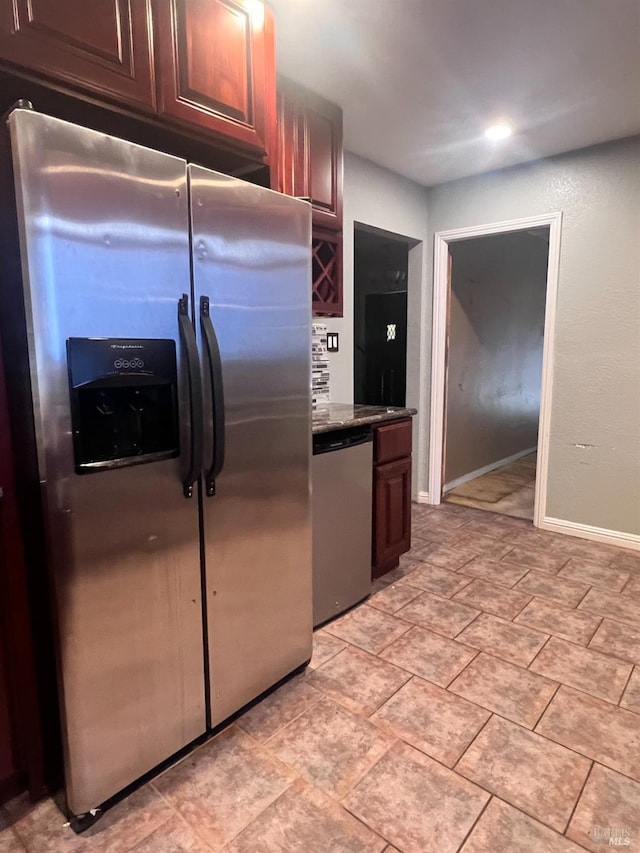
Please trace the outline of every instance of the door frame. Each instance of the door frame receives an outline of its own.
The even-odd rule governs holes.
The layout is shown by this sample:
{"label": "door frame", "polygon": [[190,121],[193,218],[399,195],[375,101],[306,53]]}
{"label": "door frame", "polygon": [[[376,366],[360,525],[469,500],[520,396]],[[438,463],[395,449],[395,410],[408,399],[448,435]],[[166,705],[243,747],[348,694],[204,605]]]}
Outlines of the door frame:
{"label": "door frame", "polygon": [[437,505],[442,501],[443,472],[447,345],[448,305],[450,286],[448,271],[449,247],[451,243],[472,238],[549,226],[549,250],[546,289],[543,351],[534,512],[533,526],[540,527],[545,515],[549,452],[549,438],[551,414],[556,315],[561,239],[562,212],[553,213],[437,232],[434,236],[434,254],[431,389],[428,491],[428,504]]}

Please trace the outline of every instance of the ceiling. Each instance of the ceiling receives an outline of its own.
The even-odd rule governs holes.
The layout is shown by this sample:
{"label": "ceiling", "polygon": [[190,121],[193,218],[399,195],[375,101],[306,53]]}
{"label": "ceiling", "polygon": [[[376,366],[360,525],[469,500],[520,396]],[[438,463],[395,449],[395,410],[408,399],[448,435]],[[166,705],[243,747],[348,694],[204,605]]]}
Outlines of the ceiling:
{"label": "ceiling", "polygon": [[[640,0],[268,0],[275,12],[278,72],[343,106],[345,148],[427,186],[640,132]],[[500,119],[509,119],[515,134],[499,143],[484,139],[484,128]]]}

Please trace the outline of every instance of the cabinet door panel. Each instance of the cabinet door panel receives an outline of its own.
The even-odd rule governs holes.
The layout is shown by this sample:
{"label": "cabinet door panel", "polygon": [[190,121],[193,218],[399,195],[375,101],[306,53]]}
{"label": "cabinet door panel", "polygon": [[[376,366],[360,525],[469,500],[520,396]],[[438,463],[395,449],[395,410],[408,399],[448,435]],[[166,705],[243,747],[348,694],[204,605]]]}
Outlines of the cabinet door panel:
{"label": "cabinet door panel", "polygon": [[122,32],[118,4],[111,1],[94,3],[90,16],[86,14],[87,9],[84,0],[65,0],[63,17],[58,3],[52,3],[48,0],[32,0],[28,5],[28,23],[33,32],[40,33],[44,37],[75,47],[88,55],[94,55],[112,63],[122,63]]}
{"label": "cabinet door panel", "polygon": [[282,91],[278,91],[277,123],[278,127],[278,155],[277,180],[272,184],[273,188],[285,194],[296,197],[305,197],[307,192],[304,178],[305,172],[305,116],[293,99],[284,97]]}
{"label": "cabinet door panel", "polygon": [[411,486],[411,459],[409,457],[389,464],[377,466],[375,470],[374,541],[374,566],[380,568],[395,560],[410,548],[411,536],[411,508],[410,504]]}
{"label": "cabinet door panel", "polygon": [[340,231],[342,219],[343,167],[342,136],[342,110],[334,104],[284,78],[279,78],[278,119],[280,125],[279,176],[278,184],[280,191],[296,196],[308,198],[312,204],[314,225],[334,231]]}
{"label": "cabinet door panel", "polygon": [[153,109],[155,101],[150,42],[150,18],[147,0],[91,0],[90,15],[86,0],[0,0],[0,57],[36,72],[118,100]]}
{"label": "cabinet door panel", "polygon": [[157,66],[159,85],[159,110],[165,115],[197,125],[264,153],[266,149],[267,129],[266,125],[267,97],[275,98],[273,83],[269,86],[267,78],[268,53],[274,46],[267,37],[270,30],[264,16],[270,14],[262,5],[251,0],[158,0],[156,4]]}
{"label": "cabinet door panel", "polygon": [[308,127],[308,166],[309,194],[313,206],[335,216],[337,206],[335,181],[336,175],[336,167],[335,162],[337,155],[335,143],[335,132],[333,124],[329,117],[313,111],[309,111],[307,119]]}
{"label": "cabinet door panel", "polygon": [[251,124],[253,106],[251,60],[251,23],[247,11],[223,2],[212,3],[207,0],[190,0],[177,6],[178,19],[176,28],[179,40],[178,49],[181,60],[178,64],[180,96],[227,116],[247,124]]}

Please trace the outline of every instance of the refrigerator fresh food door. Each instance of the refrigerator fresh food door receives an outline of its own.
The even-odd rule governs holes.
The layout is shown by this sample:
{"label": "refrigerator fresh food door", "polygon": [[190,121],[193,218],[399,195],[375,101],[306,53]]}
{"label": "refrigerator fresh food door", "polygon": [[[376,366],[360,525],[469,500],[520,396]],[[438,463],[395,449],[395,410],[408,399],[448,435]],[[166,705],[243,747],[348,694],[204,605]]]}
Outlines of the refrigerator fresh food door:
{"label": "refrigerator fresh food door", "polygon": [[[87,812],[203,733],[206,728],[198,512],[197,496],[185,499],[183,481],[191,460],[190,404],[185,347],[179,336],[179,298],[191,289],[186,168],[184,161],[29,111],[17,110],[9,118],[17,195],[38,459],[57,614],[60,680],[68,807],[75,815]],[[70,395],[77,402],[72,425]],[[157,418],[169,418],[157,434]],[[88,337],[114,340],[86,343]]]}
{"label": "refrigerator fresh food door", "polygon": [[311,407],[310,403],[311,313],[310,205],[190,164],[189,169],[195,295],[205,390],[204,454],[206,478],[203,498],[209,663],[212,724],[216,725],[310,658],[312,641],[312,591],[310,502]]}

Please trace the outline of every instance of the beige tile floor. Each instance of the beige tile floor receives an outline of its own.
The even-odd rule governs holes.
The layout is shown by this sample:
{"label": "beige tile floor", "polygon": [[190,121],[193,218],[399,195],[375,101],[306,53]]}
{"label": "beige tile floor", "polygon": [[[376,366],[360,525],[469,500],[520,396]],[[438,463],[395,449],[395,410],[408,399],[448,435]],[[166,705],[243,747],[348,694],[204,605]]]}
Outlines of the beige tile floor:
{"label": "beige tile floor", "polygon": [[532,453],[500,468],[483,475],[448,492],[443,498],[446,502],[478,509],[483,509],[505,515],[529,520],[533,520],[534,508],[537,453]]}
{"label": "beige tile floor", "polygon": [[87,835],[74,836],[50,800],[30,808],[20,799],[0,812],[0,853],[103,853],[202,853],[222,850],[235,853],[352,853],[404,851],[408,853],[512,853],[565,853],[603,850],[612,834],[629,851],[640,851],[640,554],[535,530],[526,522],[445,503],[440,509],[415,506],[413,550],[395,571],[377,583],[369,601],[315,633],[314,656],[308,670],[265,699],[227,729],[108,813]]}

